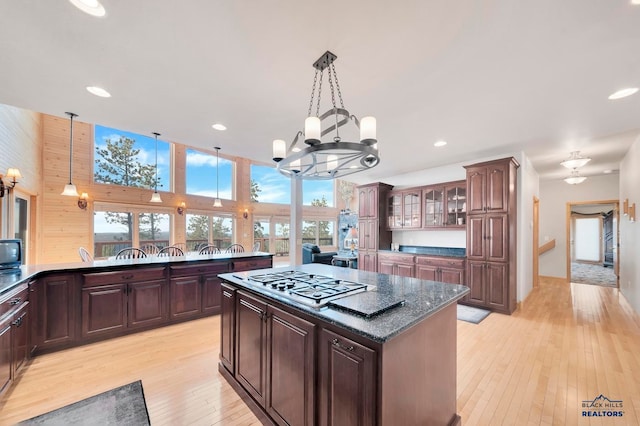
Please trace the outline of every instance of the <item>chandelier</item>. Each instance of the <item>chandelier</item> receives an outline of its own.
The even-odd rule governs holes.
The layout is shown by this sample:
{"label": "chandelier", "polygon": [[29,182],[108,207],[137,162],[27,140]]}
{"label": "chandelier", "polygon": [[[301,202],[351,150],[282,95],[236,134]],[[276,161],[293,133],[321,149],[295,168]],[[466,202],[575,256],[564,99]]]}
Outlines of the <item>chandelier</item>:
{"label": "chandelier", "polygon": [[584,177],[586,176],[581,176],[578,171],[577,168],[574,168],[571,173],[568,177],[564,178],[564,181],[569,184],[575,185],[581,183],[588,178]]}
{"label": "chandelier", "polygon": [[[337,178],[373,168],[379,163],[376,134],[376,121],[374,117],[364,117],[360,120],[345,109],[334,63],[337,56],[327,50],[313,65],[315,72],[308,112],[308,116],[305,121],[304,132],[299,130],[288,149],[284,140],[273,140],[273,159],[277,164],[277,168],[283,175],[310,180],[325,180]],[[331,95],[332,108],[320,115],[322,87],[325,70],[328,77],[328,82]],[[360,138],[359,142],[343,141],[340,132],[340,128],[352,121],[359,130]],[[316,113],[312,114],[317,89]],[[321,140],[328,135],[334,135],[328,141]],[[297,144],[302,137],[305,145]],[[338,97],[339,105],[335,102]]]}
{"label": "chandelier", "polygon": [[590,158],[581,156],[579,151],[574,151],[570,153],[570,158],[561,162],[560,164],[565,167],[569,169],[576,169],[581,167],[587,164],[592,159]]}

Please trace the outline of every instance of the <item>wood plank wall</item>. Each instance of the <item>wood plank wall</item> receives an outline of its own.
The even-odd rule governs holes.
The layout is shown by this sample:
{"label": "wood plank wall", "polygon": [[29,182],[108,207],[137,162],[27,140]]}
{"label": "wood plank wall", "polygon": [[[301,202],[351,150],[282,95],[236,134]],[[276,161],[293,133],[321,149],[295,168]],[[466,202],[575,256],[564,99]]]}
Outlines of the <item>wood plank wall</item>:
{"label": "wood plank wall", "polygon": [[[92,178],[94,161],[93,148],[93,125],[81,121],[82,116],[74,120],[73,171],[73,182],[80,192],[87,192],[89,196],[89,205],[86,211],[77,208],[77,199],[59,195],[69,178],[69,119],[43,114],[43,140],[42,159],[44,164],[42,178],[44,185],[42,192],[42,238],[38,240],[39,263],[78,262],[77,247],[84,246],[91,250],[93,243],[93,212],[95,203],[110,203],[142,207],[147,206],[170,213],[174,224],[173,242],[184,242],[186,237],[186,217],[177,214],[176,209],[182,201],[186,203],[186,213],[208,213],[217,212],[231,214],[236,218],[235,240],[249,249],[253,242],[253,219],[255,215],[274,217],[290,215],[290,205],[250,203],[250,160],[226,155],[222,150],[220,156],[234,161],[236,165],[236,200],[223,200],[223,209],[214,209],[212,198],[185,194],[186,145],[172,141],[175,172],[172,178],[175,192],[159,191],[163,202],[161,207],[149,202],[151,190],[99,184],[94,184]],[[336,208],[303,207],[305,215],[336,220],[340,209],[344,208],[345,203],[337,190],[335,196]],[[249,215],[247,219],[242,218],[246,208]]]}

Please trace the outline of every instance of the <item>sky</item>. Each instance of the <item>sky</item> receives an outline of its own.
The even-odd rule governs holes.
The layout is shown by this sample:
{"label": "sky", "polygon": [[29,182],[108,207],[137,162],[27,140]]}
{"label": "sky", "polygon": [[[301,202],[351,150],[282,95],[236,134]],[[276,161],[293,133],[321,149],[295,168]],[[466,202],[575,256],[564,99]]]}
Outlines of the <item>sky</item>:
{"label": "sky", "polygon": [[[234,166],[233,162],[222,157],[219,158],[219,176],[216,176],[216,158],[215,153],[208,153],[192,149],[186,149],[186,189],[188,194],[207,196],[215,198],[217,190],[221,199],[233,199],[232,192],[232,179]],[[251,178],[257,182],[261,190],[258,195],[258,202],[291,204],[290,190],[290,178],[281,174],[273,167],[258,165],[251,165]],[[155,164],[155,140],[152,134],[142,135],[116,129],[95,125],[95,146],[105,147],[107,139],[117,140],[122,136],[136,140],[135,148],[140,150],[138,161],[149,164]],[[334,206],[334,180],[315,181],[303,180],[303,205],[310,205],[314,199],[321,199],[324,194],[330,206]],[[170,191],[170,144],[162,140],[162,134],[158,138],[158,162],[159,192]]]}

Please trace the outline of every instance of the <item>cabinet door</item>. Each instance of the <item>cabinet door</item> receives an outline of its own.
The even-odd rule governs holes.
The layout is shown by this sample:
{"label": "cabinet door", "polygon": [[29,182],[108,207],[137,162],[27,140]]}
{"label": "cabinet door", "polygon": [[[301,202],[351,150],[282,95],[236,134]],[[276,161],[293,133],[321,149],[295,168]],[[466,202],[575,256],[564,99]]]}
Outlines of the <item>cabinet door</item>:
{"label": "cabinet door", "polygon": [[414,265],[412,264],[408,264],[398,263],[396,266],[396,275],[402,276],[405,277],[414,277]]}
{"label": "cabinet door", "polygon": [[466,253],[468,259],[479,260],[485,260],[485,246],[486,240],[485,219],[484,215],[478,215],[476,216],[469,216],[467,226],[467,236]]}
{"label": "cabinet door", "polygon": [[363,426],[376,424],[376,355],[375,351],[328,330],[322,329],[319,336],[318,359],[318,380],[319,384],[318,413],[319,425],[325,426],[350,425],[358,425]]}
{"label": "cabinet door", "polygon": [[488,166],[487,170],[486,191],[485,201],[487,213],[507,212],[508,202],[508,189],[509,181],[508,176],[509,168],[509,164],[496,164]]}
{"label": "cabinet door", "polygon": [[401,229],[403,224],[402,201],[402,193],[390,193],[387,199],[387,227],[390,229]]}
{"label": "cabinet door", "polygon": [[127,287],[125,283],[120,285],[112,285],[84,288],[82,291],[82,337],[87,338],[94,335],[109,334],[117,334],[125,331],[127,324],[127,297],[126,293]]}
{"label": "cabinet door", "polygon": [[508,296],[507,286],[508,280],[508,265],[505,263],[487,263],[486,270],[487,296],[487,305],[492,308],[503,310],[507,310]]}
{"label": "cabinet door", "polygon": [[358,252],[358,269],[363,271],[376,272],[378,271],[377,258],[377,254],[374,252]]}
{"label": "cabinet door", "polygon": [[364,245],[363,250],[378,250],[378,231],[379,233],[378,224],[379,224],[378,220],[368,220],[364,222]]}
{"label": "cabinet door", "polygon": [[196,316],[200,314],[202,305],[201,284],[201,280],[200,276],[193,276],[189,277],[174,278],[170,280],[170,315],[171,319],[186,318]]}
{"label": "cabinet door", "polygon": [[315,325],[272,306],[268,306],[268,355],[267,359],[268,371],[267,376],[266,409],[269,415],[278,423],[284,425],[313,425],[315,414],[314,410],[315,398],[315,369],[314,365],[315,349]]}
{"label": "cabinet door", "polygon": [[378,217],[379,205],[379,192],[377,187],[373,186],[368,188],[367,195],[366,200],[367,198],[367,216],[373,219],[381,219]]}
{"label": "cabinet door", "polygon": [[202,277],[202,313],[214,314],[220,311],[221,303],[221,280],[215,275],[206,275]]}
{"label": "cabinet door", "polygon": [[423,224],[424,227],[439,227],[443,226],[444,196],[442,187],[431,187],[429,188],[425,188],[422,195],[424,207],[423,214],[424,219]]}
{"label": "cabinet door", "polygon": [[135,283],[129,283],[128,312],[128,328],[136,328],[154,325],[159,325],[166,322],[166,297],[165,293],[166,283],[165,279]]}
{"label": "cabinet door", "polygon": [[267,341],[266,336],[266,303],[256,299],[238,290],[236,294],[236,346],[235,377],[245,389],[261,406],[265,407]]}
{"label": "cabinet door", "polygon": [[478,214],[485,213],[486,206],[485,203],[486,171],[486,167],[472,167],[467,169],[467,195],[468,199],[467,206],[467,214]]}
{"label": "cabinet door", "polygon": [[9,317],[3,321],[0,321],[0,395],[7,389],[11,382],[12,378],[12,347],[11,343],[12,325],[11,326],[12,317]]}
{"label": "cabinet door", "polygon": [[486,302],[485,279],[486,262],[470,261],[468,262],[467,275],[467,285],[470,289],[469,297],[469,301],[481,306],[485,306]]}
{"label": "cabinet door", "polygon": [[464,274],[465,276],[464,270],[460,269],[448,268],[440,268],[440,281],[445,283],[454,284],[465,284],[464,278]]}
{"label": "cabinet door", "polygon": [[508,220],[506,214],[492,214],[486,216],[486,260],[490,261],[505,262],[509,259],[508,246]]}
{"label": "cabinet door", "polygon": [[422,226],[421,203],[421,190],[416,191],[402,192],[402,224],[403,228],[419,228]]}
{"label": "cabinet door", "polygon": [[437,272],[438,268],[434,266],[424,265],[416,265],[416,278],[424,280],[438,281]]}
{"label": "cabinet door", "polygon": [[391,275],[395,274],[395,268],[396,264],[394,261],[379,257],[377,269],[378,273]]}
{"label": "cabinet door", "polygon": [[29,303],[27,300],[13,316],[14,349],[13,358],[13,379],[15,380],[20,370],[29,356],[28,341],[30,325]]}
{"label": "cabinet door", "polygon": [[446,200],[445,223],[446,227],[456,227],[463,228],[466,223],[466,181],[462,181],[459,183],[445,187]]}
{"label": "cabinet door", "polygon": [[235,375],[235,348],[235,311],[236,289],[226,284],[221,284],[221,313],[220,320],[221,324],[220,345],[220,359],[223,365],[230,373]]}
{"label": "cabinet door", "polygon": [[77,311],[76,307],[80,305],[79,297],[80,293],[73,274],[55,274],[38,279],[33,285],[36,294],[37,306],[33,307],[38,311],[37,322],[32,329],[32,341],[35,349],[72,343],[76,340]]}

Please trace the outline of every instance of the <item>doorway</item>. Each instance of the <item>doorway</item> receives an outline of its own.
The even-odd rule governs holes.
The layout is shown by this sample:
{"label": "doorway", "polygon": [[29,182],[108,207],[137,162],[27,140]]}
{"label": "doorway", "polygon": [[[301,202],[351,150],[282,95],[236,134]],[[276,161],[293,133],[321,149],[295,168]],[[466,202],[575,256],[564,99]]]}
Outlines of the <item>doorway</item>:
{"label": "doorway", "polygon": [[618,288],[618,204],[617,200],[605,200],[601,201],[577,202],[567,203],[567,254],[567,277],[570,282]]}

